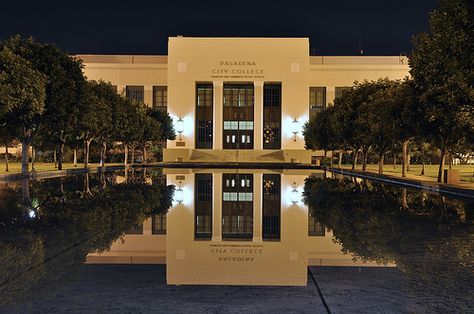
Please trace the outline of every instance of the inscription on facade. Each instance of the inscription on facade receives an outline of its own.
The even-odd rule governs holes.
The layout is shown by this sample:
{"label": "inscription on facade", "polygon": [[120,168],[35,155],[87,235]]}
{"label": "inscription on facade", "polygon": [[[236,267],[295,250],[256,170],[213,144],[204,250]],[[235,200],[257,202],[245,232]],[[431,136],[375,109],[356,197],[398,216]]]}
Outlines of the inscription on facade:
{"label": "inscription on facade", "polygon": [[264,70],[258,67],[257,63],[254,61],[220,61],[217,67],[211,70],[211,77],[214,78],[227,79],[231,78],[237,79],[242,78],[247,79],[264,78]]}
{"label": "inscription on facade", "polygon": [[263,245],[249,245],[227,244],[214,244],[210,246],[210,253],[216,256],[218,262],[254,262],[256,257],[263,254]]}

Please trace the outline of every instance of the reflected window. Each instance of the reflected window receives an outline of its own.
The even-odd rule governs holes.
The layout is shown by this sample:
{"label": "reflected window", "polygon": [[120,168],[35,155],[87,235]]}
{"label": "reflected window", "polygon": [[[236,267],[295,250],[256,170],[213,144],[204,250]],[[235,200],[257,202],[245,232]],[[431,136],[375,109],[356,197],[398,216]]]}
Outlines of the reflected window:
{"label": "reflected window", "polygon": [[280,182],[281,178],[279,174],[263,174],[263,203],[262,201],[263,208],[263,216],[262,227],[263,231],[262,234],[263,240],[280,240],[281,228],[281,186]]}
{"label": "reflected window", "polygon": [[251,240],[253,236],[253,174],[223,174],[222,229],[222,236],[224,240]]}
{"label": "reflected window", "polygon": [[152,217],[152,234],[161,235],[166,234],[166,223],[167,217],[165,212],[164,214],[154,215]]}
{"label": "reflected window", "polygon": [[213,197],[212,188],[212,174],[206,174],[200,173],[195,175],[195,191],[194,195],[195,199],[195,239],[204,240],[210,240],[212,237],[212,195]]}
{"label": "reflected window", "polygon": [[310,214],[309,213],[308,220],[308,235],[311,236],[325,236],[325,228]]}

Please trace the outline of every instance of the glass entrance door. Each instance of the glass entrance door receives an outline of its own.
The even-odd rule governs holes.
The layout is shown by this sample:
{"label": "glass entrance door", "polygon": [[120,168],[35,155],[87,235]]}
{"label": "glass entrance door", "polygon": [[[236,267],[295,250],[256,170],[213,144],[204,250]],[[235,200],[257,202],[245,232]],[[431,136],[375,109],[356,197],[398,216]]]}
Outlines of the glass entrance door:
{"label": "glass entrance door", "polygon": [[235,239],[243,240],[244,239],[252,239],[253,233],[253,174],[223,174],[223,191],[222,214],[222,236],[224,240]]}
{"label": "glass entrance door", "polygon": [[223,142],[223,149],[253,149],[254,145],[254,88],[253,84],[224,84],[223,99]]}

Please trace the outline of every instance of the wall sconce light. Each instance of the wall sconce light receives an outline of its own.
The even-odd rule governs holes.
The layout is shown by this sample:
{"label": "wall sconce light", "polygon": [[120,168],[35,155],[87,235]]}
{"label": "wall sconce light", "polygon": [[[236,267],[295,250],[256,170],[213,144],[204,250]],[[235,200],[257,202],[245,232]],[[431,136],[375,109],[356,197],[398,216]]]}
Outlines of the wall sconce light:
{"label": "wall sconce light", "polygon": [[178,186],[178,188],[175,188],[175,192],[174,199],[178,204],[182,204],[183,202],[184,197],[184,193],[182,188],[181,185],[181,181],[179,181]]}
{"label": "wall sconce light", "polygon": [[176,121],[176,129],[179,135],[179,141],[182,141],[182,134],[184,131],[184,119],[183,121],[182,117],[178,117],[180,118]]}
{"label": "wall sconce light", "polygon": [[294,142],[298,141],[297,140],[297,134],[298,134],[300,130],[299,125],[299,120],[298,122],[297,118],[294,118],[293,122],[292,120],[292,128],[293,128],[292,132],[294,135]]}
{"label": "wall sconce light", "polygon": [[299,202],[300,194],[297,188],[296,182],[293,182],[293,188],[291,192],[291,202],[295,205]]}

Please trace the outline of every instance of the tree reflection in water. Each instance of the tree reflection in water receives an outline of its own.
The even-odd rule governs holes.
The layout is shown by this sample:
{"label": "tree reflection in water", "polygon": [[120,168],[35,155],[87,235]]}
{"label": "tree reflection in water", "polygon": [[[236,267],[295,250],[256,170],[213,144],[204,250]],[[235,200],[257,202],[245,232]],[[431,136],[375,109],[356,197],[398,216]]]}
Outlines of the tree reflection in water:
{"label": "tree reflection in water", "polygon": [[305,182],[304,201],[317,220],[333,232],[335,241],[341,244],[345,253],[350,253],[357,259],[382,263],[395,262],[398,268],[407,275],[409,285],[407,291],[412,296],[430,303],[433,308],[449,309],[455,312],[473,309],[474,291],[474,202],[461,200],[380,184],[346,178],[334,179],[318,179],[309,177]]}
{"label": "tree reflection in water", "polygon": [[[153,214],[165,213],[171,206],[174,187],[152,184],[153,179],[140,170],[126,176],[120,176],[115,173],[102,173],[95,175],[82,175],[31,182],[27,181],[6,185],[0,191],[0,280],[0,304],[14,303],[49,294],[53,292],[78,275],[79,268],[89,253],[105,251],[128,230]],[[124,177],[128,179],[122,183],[116,183]]]}

